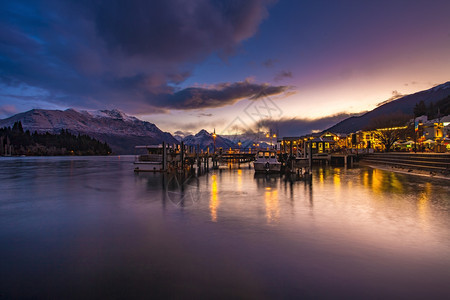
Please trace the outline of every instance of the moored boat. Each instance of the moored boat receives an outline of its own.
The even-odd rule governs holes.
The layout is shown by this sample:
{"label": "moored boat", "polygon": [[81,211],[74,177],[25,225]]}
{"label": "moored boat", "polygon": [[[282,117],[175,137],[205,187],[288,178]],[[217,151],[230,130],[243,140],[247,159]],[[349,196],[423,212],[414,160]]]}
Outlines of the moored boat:
{"label": "moored boat", "polygon": [[148,153],[139,155],[135,157],[134,165],[135,167],[134,171],[139,172],[143,171],[144,172],[160,172],[165,171],[164,166],[164,157],[167,155],[164,155],[164,150],[162,145],[149,145],[145,146],[136,146],[135,149],[146,149]]}
{"label": "moored boat", "polygon": [[281,170],[281,164],[277,159],[277,155],[276,150],[259,150],[256,155],[256,159],[253,164],[254,164],[254,168],[255,172],[264,172],[271,173],[280,172]]}

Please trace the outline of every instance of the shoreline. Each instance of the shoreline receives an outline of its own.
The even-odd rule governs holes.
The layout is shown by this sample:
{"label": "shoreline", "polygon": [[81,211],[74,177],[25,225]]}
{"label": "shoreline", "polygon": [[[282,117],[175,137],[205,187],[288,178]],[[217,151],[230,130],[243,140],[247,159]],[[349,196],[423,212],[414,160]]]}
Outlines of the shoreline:
{"label": "shoreline", "polygon": [[430,178],[449,180],[450,180],[450,175],[445,175],[429,171],[414,169],[410,169],[398,167],[388,166],[390,165],[376,164],[358,162],[360,166],[367,166],[376,169],[378,169],[386,171],[396,172],[396,173],[412,175]]}

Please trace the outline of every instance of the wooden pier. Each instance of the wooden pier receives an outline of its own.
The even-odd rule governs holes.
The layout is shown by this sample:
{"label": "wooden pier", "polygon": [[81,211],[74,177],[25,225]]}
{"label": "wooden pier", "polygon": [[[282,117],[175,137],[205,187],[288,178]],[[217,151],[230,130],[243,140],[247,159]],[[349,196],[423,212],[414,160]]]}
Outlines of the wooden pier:
{"label": "wooden pier", "polygon": [[[254,160],[256,152],[251,150],[247,151],[243,151],[240,149],[229,149],[225,151],[220,149],[214,153],[208,151],[201,150],[199,145],[185,145],[182,141],[181,144],[169,145],[164,143],[159,146],[137,146],[137,148],[146,149],[156,153],[136,156],[136,165],[135,172],[171,172],[182,173],[195,171],[200,172],[209,171],[209,168],[217,169],[220,164],[229,163],[234,163],[241,164],[248,163]],[[150,161],[156,161],[157,167],[144,169],[142,166],[150,164]]]}

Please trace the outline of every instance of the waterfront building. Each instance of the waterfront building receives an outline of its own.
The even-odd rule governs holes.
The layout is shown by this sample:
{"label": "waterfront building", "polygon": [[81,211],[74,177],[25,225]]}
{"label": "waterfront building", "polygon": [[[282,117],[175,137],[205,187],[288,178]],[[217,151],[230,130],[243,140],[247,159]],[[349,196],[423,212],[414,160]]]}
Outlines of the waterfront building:
{"label": "waterfront building", "polygon": [[417,137],[417,141],[419,144],[419,149],[427,149],[438,152],[450,151],[450,115],[434,119],[416,123],[415,129]]}
{"label": "waterfront building", "polygon": [[283,137],[279,142],[280,151],[282,154],[286,154],[289,156],[302,157],[304,156],[304,152],[305,142],[310,138],[306,137]]}
{"label": "waterfront building", "polygon": [[312,143],[312,153],[315,154],[330,153],[334,151],[336,141],[332,138],[321,137],[317,137],[309,141]]}

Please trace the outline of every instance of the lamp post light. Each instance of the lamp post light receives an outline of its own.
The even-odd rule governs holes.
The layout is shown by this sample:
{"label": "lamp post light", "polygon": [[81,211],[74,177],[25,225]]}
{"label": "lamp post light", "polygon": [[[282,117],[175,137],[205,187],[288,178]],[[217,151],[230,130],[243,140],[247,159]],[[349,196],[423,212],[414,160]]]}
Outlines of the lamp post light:
{"label": "lamp post light", "polygon": [[214,146],[213,151],[214,155],[216,152],[216,144],[215,140],[216,142],[216,136],[215,129],[214,127],[214,131],[212,135],[213,139],[213,148]]}

